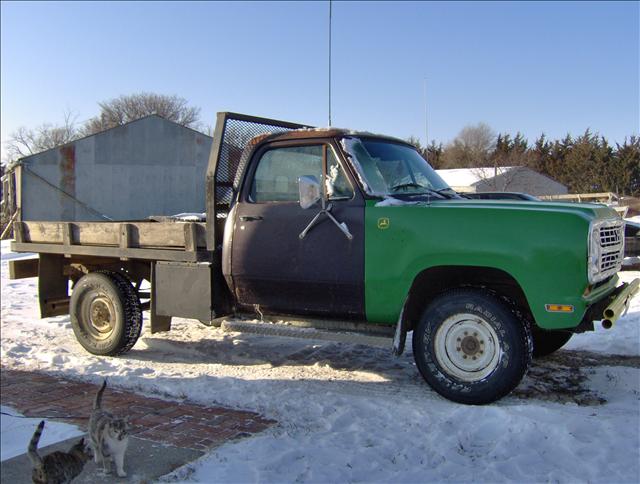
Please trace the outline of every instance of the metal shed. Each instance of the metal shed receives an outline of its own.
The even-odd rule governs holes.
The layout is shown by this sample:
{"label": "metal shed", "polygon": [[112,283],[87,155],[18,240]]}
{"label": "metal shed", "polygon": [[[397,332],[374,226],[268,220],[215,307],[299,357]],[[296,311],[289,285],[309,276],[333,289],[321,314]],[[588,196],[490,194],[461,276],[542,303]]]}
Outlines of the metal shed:
{"label": "metal shed", "polygon": [[566,186],[549,177],[524,166],[513,166],[511,167],[485,167],[437,170],[438,174],[453,188],[461,192],[476,192],[503,191],[522,192],[538,196],[567,194],[568,190]]}
{"label": "metal shed", "polygon": [[19,219],[27,221],[55,221],[130,220],[146,219],[149,215],[170,215],[185,212],[205,212],[205,179],[212,138],[204,134],[155,115],[143,118],[22,159],[14,172],[16,205]]}

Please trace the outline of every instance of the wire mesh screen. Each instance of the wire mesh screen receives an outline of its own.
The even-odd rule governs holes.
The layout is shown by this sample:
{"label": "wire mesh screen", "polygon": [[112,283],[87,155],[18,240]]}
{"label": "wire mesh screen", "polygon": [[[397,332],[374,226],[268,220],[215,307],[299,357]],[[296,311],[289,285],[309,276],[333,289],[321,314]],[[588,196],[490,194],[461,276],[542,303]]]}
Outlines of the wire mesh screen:
{"label": "wire mesh screen", "polygon": [[228,118],[226,122],[216,171],[216,204],[220,210],[216,210],[216,218],[226,218],[225,208],[229,207],[237,189],[243,172],[247,162],[250,151],[245,149],[251,140],[258,136],[273,133],[278,133],[292,130],[293,128],[275,124],[267,124],[263,122],[257,122]]}
{"label": "wire mesh screen", "polygon": [[237,191],[245,169],[252,151],[252,139],[256,143],[266,135],[272,133],[280,133],[309,126],[234,113],[218,113],[214,143],[212,149],[215,159],[210,161],[207,173],[207,249],[213,251],[221,247],[224,227],[232,202]]}

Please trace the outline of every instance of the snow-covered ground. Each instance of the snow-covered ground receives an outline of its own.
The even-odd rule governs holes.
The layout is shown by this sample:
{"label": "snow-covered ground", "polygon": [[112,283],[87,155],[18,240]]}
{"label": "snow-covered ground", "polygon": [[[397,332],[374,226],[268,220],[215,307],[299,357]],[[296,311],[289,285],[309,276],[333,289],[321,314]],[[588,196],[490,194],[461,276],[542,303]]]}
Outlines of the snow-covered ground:
{"label": "snow-covered ground", "polygon": [[[37,426],[42,419],[38,418],[24,418],[20,413],[9,407],[5,406],[0,406],[1,415],[0,416],[0,461],[4,461],[11,458],[26,452],[28,444],[34,433]],[[38,447],[42,448],[63,440],[78,436],[83,435],[82,431],[73,425],[58,422],[46,421],[45,429],[40,439]]]}
{"label": "snow-covered ground", "polygon": [[[2,366],[58,373],[97,382],[107,375],[114,385],[148,394],[188,399],[204,404],[215,403],[257,411],[280,422],[280,426],[253,438],[225,445],[166,479],[205,482],[456,482],[640,482],[640,298],[636,297],[628,314],[612,330],[576,335],[564,351],[535,363],[532,370],[514,394],[494,404],[482,407],[462,406],[440,398],[419,376],[410,351],[396,359],[385,349],[354,345],[226,333],[191,320],[175,319],[170,333],[151,335],[146,327],[134,350],[119,358],[99,358],[86,353],[73,337],[68,316],[38,320],[35,279],[8,281],[7,260],[13,256],[2,243]],[[638,272],[621,273],[623,281],[640,276]]]}

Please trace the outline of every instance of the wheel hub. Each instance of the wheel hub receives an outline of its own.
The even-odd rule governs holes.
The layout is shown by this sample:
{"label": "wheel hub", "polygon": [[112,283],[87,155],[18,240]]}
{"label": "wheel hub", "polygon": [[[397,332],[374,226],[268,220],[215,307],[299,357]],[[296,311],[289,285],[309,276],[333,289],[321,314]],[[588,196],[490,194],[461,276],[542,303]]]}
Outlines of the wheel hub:
{"label": "wheel hub", "polygon": [[436,333],[434,341],[437,361],[445,372],[461,380],[471,382],[483,379],[495,370],[500,359],[501,351],[499,347],[497,334],[490,323],[483,318],[470,314],[456,314],[446,319]]}
{"label": "wheel hub", "polygon": [[114,329],[115,317],[115,313],[113,305],[109,299],[103,295],[96,295],[88,301],[88,304],[84,305],[84,318],[86,322],[85,327],[92,335],[95,339],[104,339],[110,336]]}
{"label": "wheel hub", "polygon": [[[483,349],[484,345],[484,341],[478,337],[478,333],[474,332],[473,336],[465,336],[460,342],[460,347],[455,350],[463,353],[468,357],[475,359],[480,355],[484,353]],[[457,338],[458,340],[461,338]]]}

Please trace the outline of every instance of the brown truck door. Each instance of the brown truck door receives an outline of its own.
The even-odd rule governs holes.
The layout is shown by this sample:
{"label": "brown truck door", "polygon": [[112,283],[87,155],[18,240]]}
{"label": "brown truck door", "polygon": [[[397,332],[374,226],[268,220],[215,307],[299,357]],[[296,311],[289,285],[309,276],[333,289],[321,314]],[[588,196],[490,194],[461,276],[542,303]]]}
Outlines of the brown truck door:
{"label": "brown truck door", "polygon": [[[337,152],[330,141],[313,140],[270,144],[256,152],[249,167],[237,205],[233,211],[235,226],[232,243],[231,272],[238,302],[246,306],[260,305],[261,310],[268,312],[332,316],[353,319],[364,319],[364,200],[338,158]],[[322,181],[324,148],[326,150],[327,194],[332,205],[332,215],[339,221],[345,223],[352,236],[351,240],[327,217],[321,217],[302,239],[300,235],[320,209],[320,205],[306,210],[301,208],[299,202],[298,180],[302,176],[311,175]]]}

